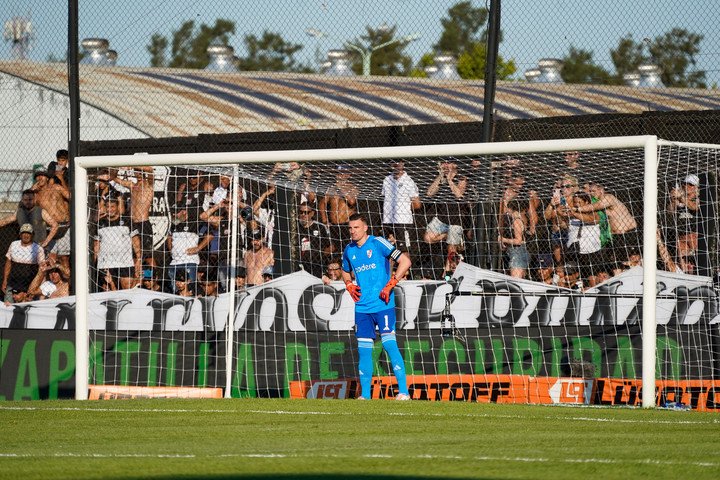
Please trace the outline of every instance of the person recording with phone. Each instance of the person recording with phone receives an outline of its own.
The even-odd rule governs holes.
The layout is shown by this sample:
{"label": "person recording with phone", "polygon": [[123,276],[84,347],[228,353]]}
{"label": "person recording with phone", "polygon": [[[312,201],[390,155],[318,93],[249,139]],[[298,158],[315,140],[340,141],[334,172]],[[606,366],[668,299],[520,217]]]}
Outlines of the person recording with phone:
{"label": "person recording with phone", "polygon": [[[200,214],[200,219],[208,223],[213,238],[210,244],[210,263],[217,265],[217,277],[223,292],[228,289],[232,263],[231,252],[231,241],[232,227],[231,222],[233,206],[232,195],[224,199],[217,204],[211,205],[209,209]],[[249,247],[249,230],[248,225],[252,218],[252,207],[242,202],[242,188],[235,196],[237,204],[237,226],[236,261],[242,260]]]}
{"label": "person recording with phone", "polygon": [[568,241],[568,231],[569,225],[567,216],[559,214],[559,210],[567,207],[568,202],[579,189],[577,178],[570,175],[565,175],[555,183],[552,198],[544,213],[545,219],[550,223],[552,252],[554,260],[557,264],[564,263],[565,247]]}

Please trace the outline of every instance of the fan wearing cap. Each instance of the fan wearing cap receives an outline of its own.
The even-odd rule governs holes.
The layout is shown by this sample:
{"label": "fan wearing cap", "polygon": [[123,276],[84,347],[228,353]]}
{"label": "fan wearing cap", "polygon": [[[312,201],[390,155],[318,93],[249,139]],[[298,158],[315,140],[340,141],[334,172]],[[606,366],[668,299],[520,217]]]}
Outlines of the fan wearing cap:
{"label": "fan wearing cap", "polygon": [[536,281],[549,285],[554,285],[556,280],[553,275],[555,270],[553,259],[553,255],[550,253],[542,253],[537,255],[536,259],[534,272]]}
{"label": "fan wearing cap", "polygon": [[38,299],[59,298],[69,296],[69,272],[65,270],[63,266],[59,264],[53,264],[49,261],[45,261],[41,266],[36,276],[28,289],[28,294],[31,298]]}
{"label": "fan wearing cap", "polygon": [[246,285],[246,277],[247,275],[245,265],[243,259],[235,268],[235,287],[237,290],[244,289]]}
{"label": "fan wearing cap", "polygon": [[264,244],[263,235],[260,230],[254,230],[251,235],[251,249],[246,252],[244,256],[244,261],[247,274],[247,285],[259,285],[264,283],[263,270],[267,267],[272,267],[274,264],[274,252]]}
{"label": "fan wearing cap", "polygon": [[273,271],[274,273],[274,270],[272,266],[268,266],[263,268],[262,273],[263,282],[266,283],[272,280],[274,276]]}
{"label": "fan wearing cap", "polygon": [[7,287],[4,293],[4,305],[7,306],[18,303],[26,302],[31,300],[31,298],[25,290],[21,290],[12,285]]}
{"label": "fan wearing cap", "polygon": [[2,290],[5,292],[9,285],[13,285],[16,289],[23,291],[27,291],[30,284],[37,274],[40,266],[45,260],[45,254],[44,250],[40,245],[33,241],[33,225],[26,223],[20,227],[19,239],[12,242],[7,250],[2,283]]}
{"label": "fan wearing cap", "polygon": [[156,274],[154,269],[147,264],[143,270],[141,282],[141,288],[152,291],[158,292],[163,290],[159,282]]}
{"label": "fan wearing cap", "polygon": [[557,284],[558,286],[575,290],[582,290],[583,286],[581,277],[580,276],[580,270],[577,264],[573,262],[568,262],[567,264],[556,266]]}
{"label": "fan wearing cap", "polygon": [[680,258],[695,255],[698,247],[698,236],[701,219],[700,214],[699,202],[700,180],[698,176],[694,174],[690,174],[685,177],[682,186],[677,185],[670,191],[670,201],[667,209],[674,215],[675,226],[677,231],[677,257]]}

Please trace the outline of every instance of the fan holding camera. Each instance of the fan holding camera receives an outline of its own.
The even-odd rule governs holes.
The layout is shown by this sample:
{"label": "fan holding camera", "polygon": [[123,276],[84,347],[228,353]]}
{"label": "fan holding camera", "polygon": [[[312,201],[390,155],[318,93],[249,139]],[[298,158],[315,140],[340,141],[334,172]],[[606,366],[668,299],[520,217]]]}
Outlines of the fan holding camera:
{"label": "fan holding camera", "polygon": [[[226,197],[216,204],[211,205],[209,209],[200,215],[200,219],[208,223],[213,237],[210,247],[210,262],[218,265],[218,280],[223,291],[227,291],[231,266],[231,244],[232,226],[231,222],[233,207],[231,199]],[[248,226],[253,218],[252,207],[242,202],[242,188],[236,196],[237,204],[237,231],[236,258],[241,261],[246,251],[250,248],[248,233],[252,228]]]}

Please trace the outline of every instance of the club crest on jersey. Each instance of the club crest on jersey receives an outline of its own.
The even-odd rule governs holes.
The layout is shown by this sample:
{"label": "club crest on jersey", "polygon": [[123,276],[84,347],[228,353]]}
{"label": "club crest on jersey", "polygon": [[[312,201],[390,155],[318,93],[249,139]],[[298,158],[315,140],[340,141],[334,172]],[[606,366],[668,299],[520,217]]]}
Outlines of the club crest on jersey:
{"label": "club crest on jersey", "polygon": [[372,250],[367,250],[366,253],[368,258],[371,258],[372,256]]}

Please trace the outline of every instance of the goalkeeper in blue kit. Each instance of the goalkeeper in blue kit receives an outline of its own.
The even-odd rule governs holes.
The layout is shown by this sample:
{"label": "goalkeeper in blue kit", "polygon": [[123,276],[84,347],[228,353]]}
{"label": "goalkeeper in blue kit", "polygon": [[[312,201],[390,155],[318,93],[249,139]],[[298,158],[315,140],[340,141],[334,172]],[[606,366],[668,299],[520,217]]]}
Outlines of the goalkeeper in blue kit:
{"label": "goalkeeper in blue kit", "polygon": [[[368,235],[368,225],[366,220],[361,214],[354,214],[349,217],[349,225],[351,241],[344,249],[342,264],[342,274],[347,290],[355,303],[355,319],[359,358],[359,374],[361,386],[361,399],[371,399],[371,383],[373,370],[372,353],[377,327],[379,331],[383,347],[389,357],[398,385],[396,400],[410,400],[408,392],[404,362],[396,341],[395,326],[395,303],[393,289],[408,271],[411,265],[411,259],[384,238]],[[398,264],[394,275],[391,269],[390,258]]]}

